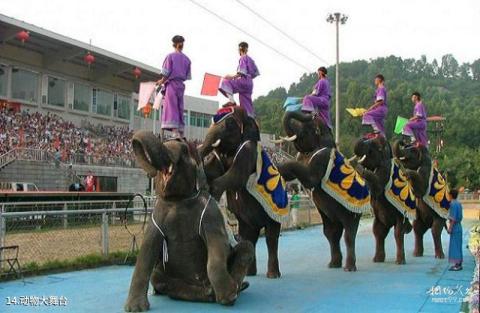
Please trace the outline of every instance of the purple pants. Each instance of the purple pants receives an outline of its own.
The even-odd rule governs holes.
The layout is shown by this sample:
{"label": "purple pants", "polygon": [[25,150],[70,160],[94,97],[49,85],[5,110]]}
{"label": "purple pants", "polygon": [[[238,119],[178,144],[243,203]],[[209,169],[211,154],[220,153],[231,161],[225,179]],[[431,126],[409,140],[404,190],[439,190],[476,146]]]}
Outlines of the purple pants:
{"label": "purple pants", "polygon": [[331,129],[332,127],[330,119],[329,108],[329,101],[328,97],[321,96],[307,95],[303,99],[302,111],[311,112],[315,112],[325,125],[326,125]]}
{"label": "purple pants", "polygon": [[427,124],[426,120],[422,119],[416,119],[418,120],[409,121],[405,126],[403,130],[403,134],[409,136],[413,136],[417,142],[424,146],[428,146],[428,142],[426,128],[427,130]]}
{"label": "purple pants", "polygon": [[252,100],[253,80],[249,77],[242,76],[235,79],[223,79],[220,87],[219,91],[226,96],[231,95],[238,93],[239,97],[240,106],[245,110],[250,117],[255,117]]}
{"label": "purple pants", "polygon": [[165,91],[163,107],[161,122],[161,128],[169,130],[174,129],[178,129],[179,131],[183,131],[185,126],[183,113],[184,109],[184,96],[185,86],[183,82],[179,80],[173,80],[167,82],[165,86]]}
{"label": "purple pants", "polygon": [[388,110],[387,106],[382,105],[382,106],[377,107],[374,109],[365,113],[362,118],[362,124],[365,125],[371,125],[374,130],[379,132],[385,136],[384,120],[385,120]]}

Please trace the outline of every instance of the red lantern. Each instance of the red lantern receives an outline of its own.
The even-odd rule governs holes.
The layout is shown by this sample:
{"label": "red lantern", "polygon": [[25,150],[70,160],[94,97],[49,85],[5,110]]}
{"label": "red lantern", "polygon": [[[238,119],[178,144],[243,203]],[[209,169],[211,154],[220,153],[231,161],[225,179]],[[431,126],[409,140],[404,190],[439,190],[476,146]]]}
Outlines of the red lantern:
{"label": "red lantern", "polygon": [[142,72],[138,67],[135,67],[133,70],[133,74],[137,80],[140,76],[141,76]]}
{"label": "red lantern", "polygon": [[143,113],[145,118],[147,118],[150,114],[152,109],[152,105],[153,104],[149,103],[143,108]]}
{"label": "red lantern", "polygon": [[95,58],[90,52],[86,52],[88,53],[84,56],[84,60],[88,65],[89,66],[93,63],[95,62]]}
{"label": "red lantern", "polygon": [[21,31],[16,34],[16,38],[22,42],[23,45],[27,40],[28,40],[30,36],[28,31],[23,30]]}

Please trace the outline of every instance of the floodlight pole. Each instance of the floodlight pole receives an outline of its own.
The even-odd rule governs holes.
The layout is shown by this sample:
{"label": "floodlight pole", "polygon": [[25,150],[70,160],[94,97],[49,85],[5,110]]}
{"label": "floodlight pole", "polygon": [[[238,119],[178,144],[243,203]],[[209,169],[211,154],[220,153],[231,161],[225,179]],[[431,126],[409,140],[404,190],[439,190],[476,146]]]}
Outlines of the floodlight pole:
{"label": "floodlight pole", "polygon": [[345,24],[348,18],[346,15],[336,12],[338,13],[329,14],[327,18],[327,22],[331,23],[335,23],[336,27],[336,61],[335,93],[335,141],[337,145],[339,145],[340,127],[340,112],[339,95],[340,97],[339,90],[339,24]]}

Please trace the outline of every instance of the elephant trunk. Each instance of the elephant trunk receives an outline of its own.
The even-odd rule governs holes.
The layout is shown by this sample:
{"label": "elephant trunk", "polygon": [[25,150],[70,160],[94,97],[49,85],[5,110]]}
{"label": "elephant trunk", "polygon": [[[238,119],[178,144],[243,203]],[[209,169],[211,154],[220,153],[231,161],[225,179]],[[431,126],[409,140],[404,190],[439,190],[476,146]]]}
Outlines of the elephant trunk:
{"label": "elephant trunk", "polygon": [[151,177],[155,177],[158,170],[163,170],[171,167],[172,163],[172,157],[168,149],[163,145],[162,141],[151,132],[149,131],[139,131],[134,134],[132,141],[132,145],[134,153],[139,164],[147,173]]}
{"label": "elephant trunk", "polygon": [[198,149],[199,154],[202,159],[206,157],[209,153],[213,151],[213,149],[219,146],[221,142],[221,138],[219,138],[215,132],[210,129],[206,136],[205,140],[202,144]]}
{"label": "elephant trunk", "polygon": [[403,142],[400,140],[396,140],[394,143],[392,148],[393,156],[401,160],[405,158],[405,154],[402,147],[403,146]]}

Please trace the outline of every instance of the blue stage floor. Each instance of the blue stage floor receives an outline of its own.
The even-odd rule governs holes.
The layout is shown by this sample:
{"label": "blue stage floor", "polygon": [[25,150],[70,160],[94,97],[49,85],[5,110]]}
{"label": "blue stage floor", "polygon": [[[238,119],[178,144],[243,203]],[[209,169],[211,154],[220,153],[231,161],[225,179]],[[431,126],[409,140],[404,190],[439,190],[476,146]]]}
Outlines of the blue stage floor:
{"label": "blue stage floor", "polygon": [[[226,307],[216,304],[206,304],[175,301],[163,296],[149,296],[152,312],[332,312],[459,312],[462,295],[470,283],[474,265],[473,258],[465,247],[464,252],[464,271],[449,273],[447,259],[437,260],[433,257],[433,246],[430,231],[425,235],[425,256],[420,258],[412,258],[413,244],[413,233],[406,236],[407,264],[399,266],[394,263],[395,247],[392,231],[388,236],[387,245],[387,258],[385,263],[381,264],[371,262],[374,251],[374,238],[368,221],[363,221],[357,239],[357,272],[347,273],[340,269],[328,269],[329,247],[320,227],[315,227],[304,230],[283,233],[280,239],[280,264],[283,278],[276,280],[267,279],[264,274],[266,269],[266,248],[263,237],[257,246],[259,276],[247,278],[251,284],[249,289],[242,293],[233,307]],[[133,269],[131,266],[112,266],[102,268],[28,278],[26,286],[20,281],[0,283],[0,312],[123,312],[123,305],[126,298]],[[67,305],[51,307],[44,306],[30,307],[18,305],[6,305],[6,298],[21,296],[63,296],[67,298]],[[430,295],[428,291],[435,286],[442,288],[441,294]],[[445,254],[448,250],[448,236],[444,231],[443,242]],[[467,241],[468,227],[464,224],[464,247]],[[454,296],[444,293],[454,292]]]}

